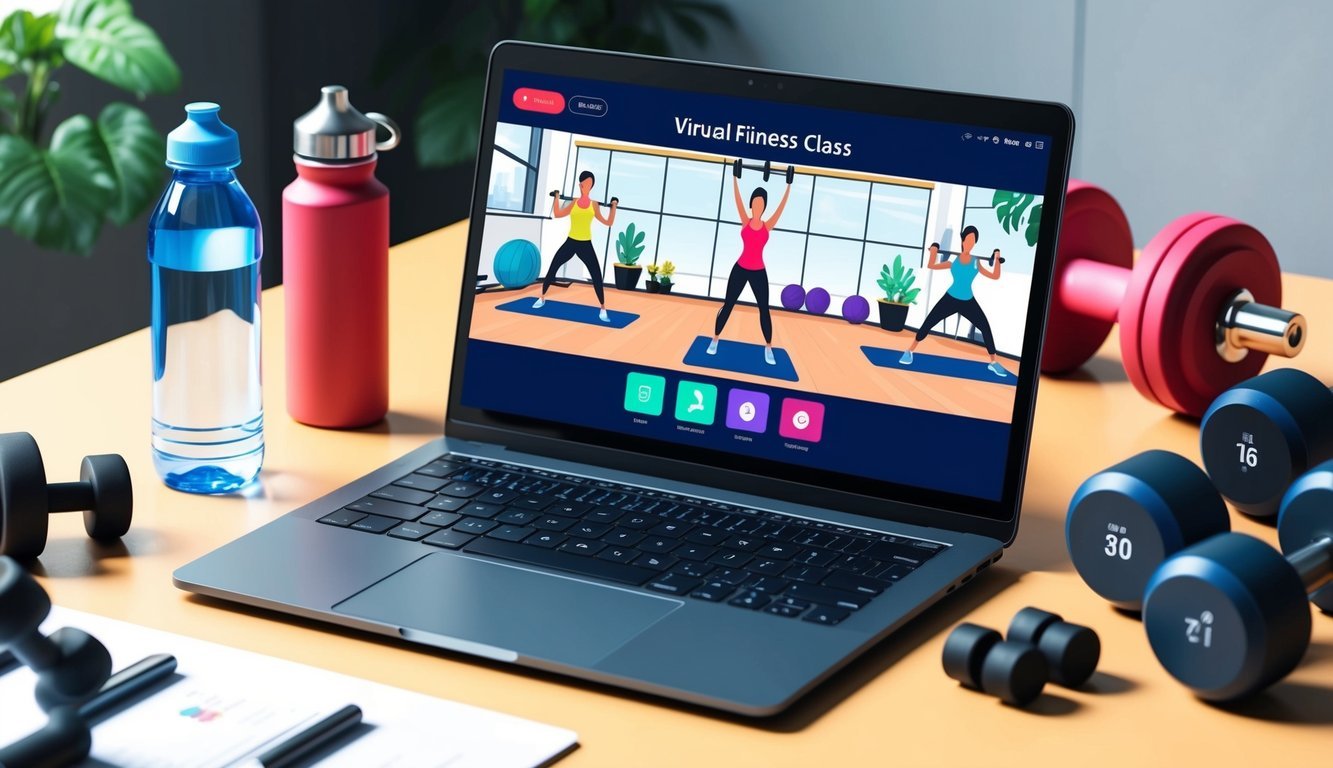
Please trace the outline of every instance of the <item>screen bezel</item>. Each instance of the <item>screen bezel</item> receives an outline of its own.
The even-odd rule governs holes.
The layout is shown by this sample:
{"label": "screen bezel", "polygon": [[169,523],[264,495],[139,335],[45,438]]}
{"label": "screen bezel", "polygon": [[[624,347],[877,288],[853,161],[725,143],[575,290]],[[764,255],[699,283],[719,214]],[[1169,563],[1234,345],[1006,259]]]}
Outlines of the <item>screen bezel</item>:
{"label": "screen bezel", "polygon": [[1063,104],[925,90],[724,65],[506,41],[492,49],[474,179],[470,222],[484,222],[493,141],[500,105],[500,78],[505,70],[523,70],[827,108],[1045,134],[1050,137],[1043,215],[1034,262],[1032,287],[1007,456],[1008,465],[1001,499],[991,500],[893,483],[604,430],[471,408],[460,403],[475,290],[470,276],[477,274],[483,227],[469,227],[445,428],[446,437],[500,444],[514,450],[635,472],[650,466],[652,475],[879,518],[988,536],[1009,544],[1016,533],[1030,441],[1053,266],[1068,174],[1074,125],[1072,112]]}

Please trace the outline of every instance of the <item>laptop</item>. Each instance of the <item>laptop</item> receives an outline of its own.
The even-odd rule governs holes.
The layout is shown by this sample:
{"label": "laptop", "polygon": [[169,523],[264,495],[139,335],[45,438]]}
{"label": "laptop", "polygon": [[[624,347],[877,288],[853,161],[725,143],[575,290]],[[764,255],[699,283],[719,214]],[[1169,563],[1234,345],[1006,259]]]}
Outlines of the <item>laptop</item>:
{"label": "laptop", "polygon": [[444,435],[177,570],[180,589],[452,651],[750,716],[771,716],[997,561],[1017,530],[1049,291],[1072,139],[1072,114],[1063,105],[914,89],[676,60],[506,42],[490,58]]}

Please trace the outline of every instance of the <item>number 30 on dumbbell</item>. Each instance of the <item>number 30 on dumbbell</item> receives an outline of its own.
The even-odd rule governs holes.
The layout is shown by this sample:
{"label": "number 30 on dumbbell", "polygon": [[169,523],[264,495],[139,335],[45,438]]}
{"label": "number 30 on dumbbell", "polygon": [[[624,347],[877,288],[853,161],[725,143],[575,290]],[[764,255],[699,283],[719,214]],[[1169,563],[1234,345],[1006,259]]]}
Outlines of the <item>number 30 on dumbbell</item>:
{"label": "number 30 on dumbbell", "polygon": [[1094,185],[1075,180],[1069,183],[1061,228],[1046,339],[1041,360],[1042,373],[1063,373],[1081,366],[1096,352],[1117,322],[1120,326],[1120,350],[1129,380],[1146,397],[1178,412],[1200,417],[1219,393],[1259,372],[1269,354],[1294,357],[1306,343],[1306,321],[1301,315],[1282,309],[1281,271],[1273,248],[1257,229],[1231,218],[1200,212],[1176,219],[1147,243],[1136,264],[1130,226],[1122,209],[1109,194]]}
{"label": "number 30 on dumbbell", "polygon": [[762,171],[762,178],[765,182],[769,181],[771,175],[775,172],[785,174],[785,183],[792,184],[794,180],[795,168],[789,164],[783,171],[773,168],[771,161],[766,161],[761,165],[745,164],[738,158],[731,162],[733,176],[738,179],[742,176],[743,170]]}

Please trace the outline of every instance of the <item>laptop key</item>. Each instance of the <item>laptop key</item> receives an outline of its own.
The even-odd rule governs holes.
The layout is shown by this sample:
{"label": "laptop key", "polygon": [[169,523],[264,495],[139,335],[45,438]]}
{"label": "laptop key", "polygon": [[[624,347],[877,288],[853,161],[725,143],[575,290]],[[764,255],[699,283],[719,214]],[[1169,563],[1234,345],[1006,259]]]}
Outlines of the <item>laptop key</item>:
{"label": "laptop key", "polygon": [[683,560],[704,561],[717,552],[714,548],[702,545],[686,543],[671,551],[673,555]]}
{"label": "laptop key", "polygon": [[806,600],[827,606],[835,606],[856,610],[869,603],[873,596],[820,585],[803,583],[793,583],[784,594],[800,600]]}
{"label": "laptop key", "polygon": [[881,565],[878,561],[872,558],[861,555],[846,555],[836,559],[831,563],[834,568],[847,571],[853,573],[866,573]]}
{"label": "laptop key", "polygon": [[618,525],[635,530],[645,530],[656,524],[657,519],[641,514],[630,514],[618,520]]}
{"label": "laptop key", "polygon": [[440,494],[463,499],[470,499],[485,490],[484,486],[475,483],[467,482],[454,482],[438,490]]}
{"label": "laptop key", "polygon": [[774,604],[780,605],[802,611],[812,606],[810,602],[800,600],[790,597],[779,597]]}
{"label": "laptop key", "polygon": [[466,546],[464,551],[583,575],[635,586],[641,585],[655,574],[650,570],[598,557],[586,557],[553,550],[481,537]]}
{"label": "laptop key", "polygon": [[633,530],[617,528],[601,538],[611,544],[632,547],[647,537],[643,534]]}
{"label": "laptop key", "polygon": [[680,544],[677,540],[669,538],[663,538],[653,537],[639,543],[638,548],[646,552],[665,553],[670,551]]}
{"label": "laptop key", "polygon": [[642,554],[636,550],[627,547],[609,546],[596,555],[598,558],[614,562],[625,563],[630,563]]}
{"label": "laptop key", "polygon": [[689,529],[693,527],[692,525],[673,521],[667,521],[659,524],[653,527],[648,531],[649,535],[678,539]]}
{"label": "laptop key", "polygon": [[849,572],[836,570],[829,573],[822,581],[825,586],[872,595],[878,595],[891,586],[892,582],[855,574]]}
{"label": "laptop key", "polygon": [[841,551],[846,554],[860,554],[872,544],[870,539],[859,537],[853,537],[843,546]]}
{"label": "laptop key", "polygon": [[542,511],[552,504],[554,500],[543,496],[535,495],[528,495],[519,498],[511,502],[511,506],[522,509],[537,511]]}
{"label": "laptop key", "polygon": [[521,541],[530,535],[535,533],[535,529],[527,527],[511,525],[502,525],[486,533],[487,536],[505,541],[516,542]]}
{"label": "laptop key", "polygon": [[433,493],[448,483],[444,479],[432,477],[426,475],[412,474],[395,481],[394,485],[423,491]]}
{"label": "laptop key", "polygon": [[608,545],[598,541],[586,539],[570,538],[557,547],[558,550],[584,556],[591,556],[596,554]]}
{"label": "laptop key", "polygon": [[419,540],[440,529],[427,525],[422,525],[418,523],[403,523],[388,531],[387,534],[390,537],[414,541]]}
{"label": "laptop key", "polygon": [[479,518],[466,517],[453,526],[453,530],[459,531],[476,535],[483,534],[499,526],[496,521]]}
{"label": "laptop key", "polygon": [[348,505],[347,509],[357,512],[395,518],[404,521],[411,521],[420,518],[426,511],[422,507],[409,504],[381,499],[367,497]]}
{"label": "laptop key", "polygon": [[506,504],[518,497],[517,493],[513,491],[493,488],[476,497],[478,501],[494,504]]}
{"label": "laptop key", "polygon": [[791,618],[797,617],[802,613],[804,609],[796,608],[778,602],[768,606],[763,610],[767,613],[774,615]]}
{"label": "laptop key", "polygon": [[462,519],[461,515],[452,512],[438,511],[434,511],[419,520],[418,523],[438,527],[447,527]]}
{"label": "laptop key", "polygon": [[377,534],[381,534],[398,525],[400,521],[396,519],[374,515],[368,515],[351,524],[350,528],[360,531],[369,532]]}
{"label": "laptop key", "polygon": [[685,540],[692,543],[701,544],[712,546],[720,546],[727,537],[725,533],[714,530],[699,528],[690,532],[685,536]]}
{"label": "laptop key", "polygon": [[769,559],[790,560],[797,552],[798,548],[793,545],[784,543],[771,543],[762,548],[756,553],[758,557]]}
{"label": "laptop key", "polygon": [[594,539],[602,537],[610,531],[610,526],[600,523],[582,522],[578,522],[568,529],[568,533],[573,536],[584,538]]}
{"label": "laptop key", "polygon": [[893,543],[881,541],[873,544],[865,551],[866,555],[882,562],[899,561],[914,566],[918,565],[933,555],[933,551],[922,549],[903,543]]}
{"label": "laptop key", "polygon": [[451,512],[459,510],[468,503],[467,499],[444,496],[437,496],[425,505],[427,509],[440,510]]}
{"label": "laptop key", "polygon": [[760,558],[746,565],[747,569],[761,575],[772,576],[779,576],[788,566],[788,562],[781,560],[764,559]]}
{"label": "laptop key", "polygon": [[816,606],[809,614],[804,617],[804,621],[832,626],[839,623],[850,615],[850,611],[844,608],[834,608],[822,606]]}
{"label": "laptop key", "polygon": [[757,591],[765,592],[769,594],[776,594],[780,593],[787,588],[792,583],[788,580],[771,576],[761,576],[749,582],[748,588]]}
{"label": "laptop key", "polygon": [[754,552],[762,548],[766,543],[760,539],[748,536],[732,536],[724,542],[723,546],[730,549],[738,550],[744,552]]}
{"label": "laptop key", "polygon": [[741,592],[738,596],[728,601],[728,605],[756,610],[765,607],[771,600],[771,595],[753,590],[746,590]]}
{"label": "laptop key", "polygon": [[347,509],[341,509],[323,517],[318,520],[320,523],[342,527],[347,527],[367,516],[363,513]]}
{"label": "laptop key", "polygon": [[689,577],[698,578],[706,577],[713,568],[709,564],[688,560],[682,560],[672,571]]}
{"label": "laptop key", "polygon": [[681,595],[689,593],[702,583],[699,579],[691,578],[675,573],[667,573],[651,580],[647,585],[650,589],[671,594]]}
{"label": "laptop key", "polygon": [[436,532],[423,539],[424,544],[451,549],[458,549],[477,538],[473,535],[449,529]]}
{"label": "laptop key", "polygon": [[624,513],[616,508],[608,507],[599,507],[593,509],[584,516],[589,521],[605,523],[612,523],[621,517]]}
{"label": "laptop key", "polygon": [[553,515],[541,515],[531,524],[536,528],[541,530],[564,531],[571,527],[576,521],[572,519]]}
{"label": "laptop key", "polygon": [[690,597],[703,600],[710,602],[720,602],[735,591],[735,587],[725,582],[717,581],[708,581],[697,588],[690,593]]}
{"label": "laptop key", "polygon": [[391,485],[380,489],[370,494],[372,497],[405,503],[405,504],[420,505],[434,499],[434,493],[421,490]]}
{"label": "laptop key", "polygon": [[788,570],[783,573],[783,577],[792,581],[805,582],[815,584],[821,583],[831,572],[829,569],[812,566],[798,565],[793,565]]}
{"label": "laptop key", "polygon": [[676,558],[667,555],[652,553],[643,553],[633,561],[635,565],[652,569],[656,571],[663,571],[670,568],[678,562]]}
{"label": "laptop key", "polygon": [[538,531],[524,540],[524,544],[530,545],[543,548],[555,548],[569,538],[562,533],[550,531]]}
{"label": "laptop key", "polygon": [[456,472],[460,469],[459,465],[446,461],[435,461],[416,470],[416,474],[424,475],[439,478],[446,478]]}
{"label": "laptop key", "polygon": [[838,554],[832,551],[821,549],[806,549],[793,558],[793,561],[800,564],[822,567],[828,566],[838,558]]}
{"label": "laptop key", "polygon": [[710,562],[722,566],[739,568],[753,559],[752,555],[744,552],[729,550],[721,550],[714,553],[710,558]]}
{"label": "laptop key", "polygon": [[487,518],[492,518],[504,509],[502,506],[489,503],[473,501],[460,508],[459,512],[470,517]]}
{"label": "laptop key", "polygon": [[516,525],[528,525],[539,516],[537,512],[513,508],[510,508],[493,518],[499,522]]}
{"label": "laptop key", "polygon": [[562,501],[557,502],[545,508],[544,511],[549,514],[555,514],[573,517],[579,517],[592,508],[590,504],[576,502]]}

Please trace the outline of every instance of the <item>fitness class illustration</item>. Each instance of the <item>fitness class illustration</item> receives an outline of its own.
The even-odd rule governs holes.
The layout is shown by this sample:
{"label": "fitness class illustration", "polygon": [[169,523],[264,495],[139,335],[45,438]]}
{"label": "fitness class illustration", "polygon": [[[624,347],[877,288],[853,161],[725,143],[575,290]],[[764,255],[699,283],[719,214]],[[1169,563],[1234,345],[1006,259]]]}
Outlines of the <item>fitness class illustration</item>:
{"label": "fitness class illustration", "polygon": [[[703,155],[547,130],[533,140],[532,165],[516,169],[511,157],[492,165],[483,250],[478,269],[472,338],[688,373],[727,375],[755,384],[793,385],[810,393],[879,402],[996,421],[1009,419],[1023,344],[1042,197],[1037,195],[796,165],[779,161]],[[550,208],[538,204],[534,189],[552,189]],[[568,232],[554,222],[568,218]]]}

